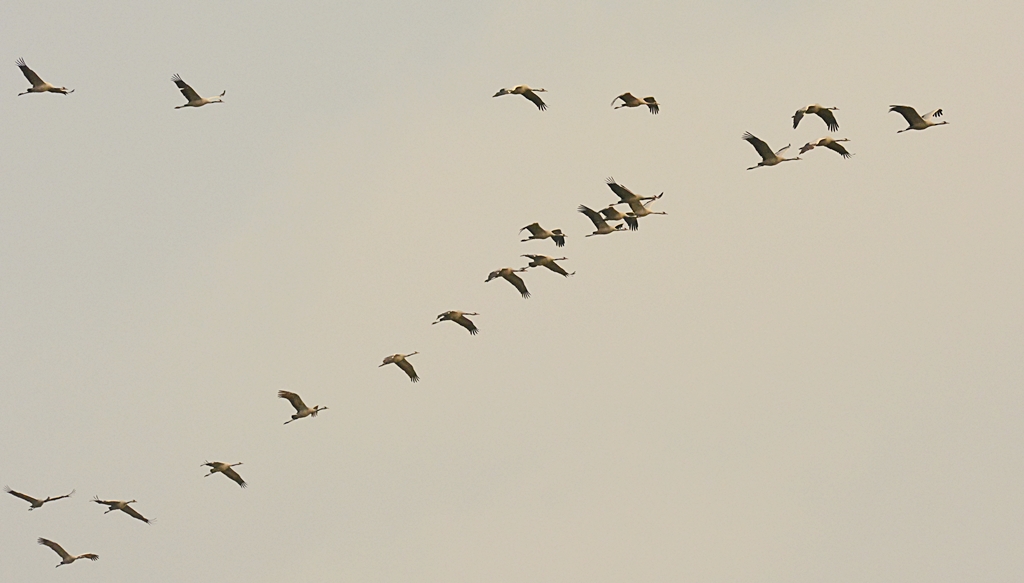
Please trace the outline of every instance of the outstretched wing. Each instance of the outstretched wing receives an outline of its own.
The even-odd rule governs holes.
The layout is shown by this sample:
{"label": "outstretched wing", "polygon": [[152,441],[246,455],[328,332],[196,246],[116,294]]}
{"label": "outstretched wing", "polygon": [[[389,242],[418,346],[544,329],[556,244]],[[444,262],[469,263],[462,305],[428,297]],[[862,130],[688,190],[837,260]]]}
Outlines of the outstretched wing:
{"label": "outstretched wing", "polygon": [[407,360],[403,359],[395,362],[409,377],[412,383],[418,382],[420,379],[414,369],[412,364]]}
{"label": "outstretched wing", "polygon": [[93,561],[97,561],[100,557],[96,554],[92,553],[88,553],[80,555],[76,558],[83,559],[81,558],[88,559],[89,559]]}
{"label": "outstretched wing", "polygon": [[903,116],[909,125],[915,125],[924,121],[914,108],[910,106],[900,105],[891,105],[889,111],[892,112],[894,111]]}
{"label": "outstretched wing", "polygon": [[766,143],[747,131],[742,138],[750,143],[764,160],[768,160],[774,157],[775,155]]}
{"label": "outstretched wing", "polygon": [[5,491],[10,494],[28,502],[33,505],[39,503],[39,500],[27,495],[13,490],[5,486]]}
{"label": "outstretched wing", "polygon": [[644,101],[647,105],[651,113],[657,115],[660,110],[658,104],[653,96],[644,97]]}
{"label": "outstretched wing", "polygon": [[795,112],[793,116],[793,128],[796,129],[801,120],[805,114],[805,109],[800,109]]}
{"label": "outstretched wing", "polygon": [[546,264],[547,268],[563,276],[567,277],[571,275],[554,261],[551,261]]}
{"label": "outstretched wing", "polygon": [[809,142],[800,148],[799,153],[802,154],[807,152],[815,148],[818,145],[814,142]]}
{"label": "outstretched wing", "polygon": [[528,299],[531,295],[522,279],[514,273],[511,273],[504,277],[510,283],[520,292],[523,298]]}
{"label": "outstretched wing", "polygon": [[528,230],[533,236],[537,236],[543,233],[545,231],[540,227],[539,223],[535,222],[520,229],[520,233],[524,230]]}
{"label": "outstretched wing", "polygon": [[26,78],[34,87],[44,85],[45,83],[36,73],[27,66],[23,58],[19,58],[16,62],[17,66],[19,67]]}
{"label": "outstretched wing", "polygon": [[926,119],[937,118],[941,117],[943,114],[943,112],[941,108],[933,111],[929,113],[924,116]]}
{"label": "outstretched wing", "polygon": [[592,209],[584,205],[580,205],[578,208],[579,212],[584,214],[592,221],[596,228],[601,229],[603,225],[607,225],[606,221],[602,218],[600,214]]}
{"label": "outstretched wing", "polygon": [[624,220],[630,230],[634,231],[638,230],[638,218],[635,216],[625,216]]}
{"label": "outstretched wing", "polygon": [[97,497],[99,496],[93,497],[93,501],[100,504],[106,505],[112,508],[112,510],[115,505],[117,505],[118,501],[112,501],[102,500]]}
{"label": "outstretched wing", "polygon": [[302,410],[306,409],[306,407],[300,396],[294,393],[282,390],[278,391],[278,397],[281,398],[287,399],[296,410],[297,412],[301,412]]}
{"label": "outstretched wing", "polygon": [[838,142],[834,141],[826,145],[826,147],[840,154],[844,158],[848,158],[852,155]]}
{"label": "outstretched wing", "polygon": [[227,467],[222,473],[229,478],[237,483],[240,487],[244,488],[248,486],[246,483],[237,472],[230,467]]}
{"label": "outstretched wing", "polygon": [[456,323],[468,330],[471,335],[475,335],[478,334],[478,329],[471,320],[469,320],[465,315],[461,315],[453,319]]}
{"label": "outstretched wing", "polygon": [[44,538],[40,538],[37,540],[38,544],[46,546],[50,548],[58,554],[63,560],[71,557],[59,544]]}
{"label": "outstretched wing", "polygon": [[606,181],[606,183],[609,187],[623,202],[633,198],[638,197],[624,186],[615,182],[613,178],[609,177]]}
{"label": "outstretched wing", "polygon": [[186,83],[182,79],[178,74],[172,75],[172,80],[177,86],[183,95],[189,102],[198,101],[202,98]]}
{"label": "outstretched wing", "polygon": [[149,524],[151,521],[129,506],[126,506],[121,510],[134,518],[143,522]]}
{"label": "outstretched wing", "polygon": [[834,132],[838,131],[839,127],[834,115],[832,111],[827,109],[820,109],[815,113],[823,120],[824,120],[829,130]]}
{"label": "outstretched wing", "polygon": [[49,497],[47,501],[53,501],[61,499],[71,497],[75,492],[74,488],[70,493],[65,495],[50,498]]}
{"label": "outstretched wing", "polygon": [[523,96],[527,98],[537,106],[539,110],[543,111],[547,109],[547,106],[541,98],[535,93],[531,90],[527,89],[529,90],[524,91]]}

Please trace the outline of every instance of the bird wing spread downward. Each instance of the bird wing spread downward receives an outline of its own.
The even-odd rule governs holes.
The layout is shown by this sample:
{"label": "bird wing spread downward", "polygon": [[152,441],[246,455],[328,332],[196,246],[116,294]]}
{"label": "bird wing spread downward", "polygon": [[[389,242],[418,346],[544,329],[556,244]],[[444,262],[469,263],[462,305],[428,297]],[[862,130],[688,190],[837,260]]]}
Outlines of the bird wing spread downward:
{"label": "bird wing spread downward", "polygon": [[306,409],[306,407],[300,396],[294,393],[282,390],[278,392],[278,397],[281,398],[287,399],[296,410],[297,412],[301,412],[302,410]]}
{"label": "bird wing spread downward", "polygon": [[28,67],[23,59],[20,57],[16,63],[19,67],[27,79],[34,87],[44,85],[45,83],[35,72]]}
{"label": "bird wing spread downward", "polygon": [[755,149],[761,157],[765,160],[771,159],[775,155],[766,143],[748,132],[743,135],[744,140],[749,142]]}
{"label": "bird wing spread downward", "polygon": [[237,472],[230,467],[224,469],[222,473],[229,478],[237,483],[244,489],[247,485],[246,483]]}
{"label": "bird wing spread downward", "polygon": [[827,144],[826,147],[840,154],[844,158],[848,158],[852,155],[839,143],[834,141]]}
{"label": "bird wing spread downward", "polygon": [[150,523],[150,520],[146,518],[138,512],[129,506],[125,506],[121,510],[134,518],[148,524]]}
{"label": "bird wing spread downward", "polygon": [[37,542],[41,545],[47,546],[53,550],[64,559],[70,558],[70,555],[58,544],[54,542],[44,538],[39,538]]}
{"label": "bird wing spread downward", "polygon": [[456,323],[468,330],[471,335],[476,335],[478,332],[478,330],[474,323],[465,316],[461,315],[452,319],[456,322]]}
{"label": "bird wing spread downward", "polygon": [[535,93],[531,90],[527,89],[522,95],[527,98],[537,106],[539,110],[544,111],[547,107],[543,100]]}
{"label": "bird wing spread downward", "polygon": [[524,281],[518,276],[514,273],[511,273],[503,277],[510,283],[519,291],[524,298],[530,298],[530,293],[527,289]]}
{"label": "bird wing spread downward", "polygon": [[798,126],[805,113],[805,109],[800,109],[795,112],[793,116],[793,127],[795,130]]}
{"label": "bird wing spread downward", "polygon": [[834,115],[832,111],[827,109],[820,109],[816,114],[823,120],[824,120],[827,126],[830,131],[838,131],[839,127]]}
{"label": "bird wing spread downward", "polygon": [[202,99],[187,83],[185,83],[179,75],[175,74],[172,78],[172,80],[178,87],[185,98],[190,102],[198,101]]}
{"label": "bird wing spread downward", "polygon": [[407,360],[403,359],[395,362],[409,377],[412,382],[417,382],[420,380],[414,369],[412,364]]}

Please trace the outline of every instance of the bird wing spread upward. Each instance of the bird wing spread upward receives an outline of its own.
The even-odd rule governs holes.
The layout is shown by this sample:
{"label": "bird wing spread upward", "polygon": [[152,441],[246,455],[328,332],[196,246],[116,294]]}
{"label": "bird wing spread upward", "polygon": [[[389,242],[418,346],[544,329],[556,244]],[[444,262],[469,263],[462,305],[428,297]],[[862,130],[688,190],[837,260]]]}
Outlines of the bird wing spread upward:
{"label": "bird wing spread upward", "polygon": [[41,545],[47,546],[53,550],[64,559],[70,558],[70,555],[58,544],[54,542],[44,538],[39,538],[37,542]]}
{"label": "bird wing spread upward", "polygon": [[622,100],[624,104],[628,105],[637,102],[637,98],[630,93],[632,92],[627,92],[617,97],[613,100],[612,104],[613,106],[616,100]]}
{"label": "bird wing spread upward", "polygon": [[585,214],[594,224],[596,228],[601,229],[602,225],[607,226],[606,222],[599,213],[584,205],[580,205],[578,208],[578,212]]}
{"label": "bird wing spread upward", "polygon": [[827,109],[820,109],[816,114],[823,120],[824,120],[827,126],[830,131],[838,131],[839,127],[834,115],[832,111]]}
{"label": "bird wing spread upward", "polygon": [[99,497],[94,497],[93,501],[97,503],[110,506],[112,508],[117,505],[120,501],[113,501],[101,500],[97,498]]}
{"label": "bird wing spread upward", "polygon": [[929,113],[924,116],[926,119],[937,118],[943,116],[943,112],[941,108],[933,111]]}
{"label": "bird wing spread upward", "polygon": [[34,87],[44,85],[45,83],[36,73],[27,66],[23,58],[19,58],[16,63],[19,67],[27,79]]}
{"label": "bird wing spread upward", "polygon": [[537,106],[539,110],[544,111],[547,107],[543,100],[535,93],[531,90],[527,89],[522,95],[527,98]]}
{"label": "bird wing spread upward", "polygon": [[767,160],[772,158],[774,154],[770,148],[766,143],[747,131],[743,136],[744,140],[749,142],[763,159]]}
{"label": "bird wing spread upward", "polygon": [[607,178],[606,183],[609,187],[623,202],[633,198],[638,197],[624,186],[615,182],[612,178]]}
{"label": "bird wing spread upward", "polygon": [[904,117],[908,124],[913,125],[924,121],[913,107],[901,105],[891,105],[889,111],[891,112],[895,111]]}
{"label": "bird wing spread upward", "polygon": [[188,84],[187,85],[177,73],[172,78],[172,80],[178,87],[185,98],[190,102],[198,101],[202,99]]}
{"label": "bird wing spread upward", "polygon": [[539,224],[535,222],[522,228],[520,231],[521,232],[524,230],[528,230],[532,235],[537,236],[544,233],[544,229],[541,228]]}
{"label": "bird wing spread upward", "polygon": [[807,152],[815,148],[817,144],[813,142],[809,142],[800,148],[799,153],[802,154]]}
{"label": "bird wing spread upward", "polygon": [[39,500],[27,495],[13,490],[8,487],[4,487],[6,492],[15,496],[30,503],[31,504],[35,504],[39,502]]}
{"label": "bird wing spread upward", "polygon": [[301,412],[302,410],[306,409],[306,407],[300,396],[294,393],[282,390],[278,391],[278,397],[281,398],[287,399],[296,410],[297,412]]}

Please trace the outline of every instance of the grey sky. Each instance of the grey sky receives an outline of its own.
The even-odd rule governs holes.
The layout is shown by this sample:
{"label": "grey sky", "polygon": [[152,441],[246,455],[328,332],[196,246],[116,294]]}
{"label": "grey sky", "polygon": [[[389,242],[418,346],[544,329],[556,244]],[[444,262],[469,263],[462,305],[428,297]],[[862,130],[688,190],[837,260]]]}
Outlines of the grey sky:
{"label": "grey sky", "polygon": [[[1024,571],[1022,425],[1022,203],[1021,3],[618,2],[264,3],[182,1],[174,4],[25,2],[0,4],[0,444],[0,483],[36,496],[78,493],[31,513],[13,496],[0,497],[0,581],[311,580],[481,582],[753,581],[799,583],[1018,581]],[[777,148],[828,134],[817,117],[790,128],[792,111],[813,102],[834,105],[851,160],[819,148],[799,163],[745,172],[759,157],[739,136],[748,130]],[[592,226],[575,208],[609,204],[608,175],[642,194],[666,193],[637,232],[584,239]],[[523,274],[534,297],[525,301],[505,281],[482,283],[493,268],[526,265],[521,253],[556,254],[551,241],[520,243],[517,229],[533,221],[567,231],[568,280],[542,269]],[[886,108],[895,103],[945,111],[950,126],[896,135],[906,123]],[[226,89],[225,104],[181,110],[173,72],[206,96]],[[73,95],[26,95],[18,56],[49,82],[77,89]],[[611,98],[625,91],[658,97],[662,114],[610,109]],[[34,541],[41,536],[101,559],[54,570],[58,557]],[[523,83],[548,89],[544,114],[518,95],[491,99],[497,89]],[[292,411],[280,388],[331,410],[283,427]],[[204,460],[241,461],[246,490],[199,467]],[[433,317],[449,308],[480,312],[477,337]],[[151,527],[87,501],[134,498]],[[420,384],[379,363],[388,354],[413,351]]]}

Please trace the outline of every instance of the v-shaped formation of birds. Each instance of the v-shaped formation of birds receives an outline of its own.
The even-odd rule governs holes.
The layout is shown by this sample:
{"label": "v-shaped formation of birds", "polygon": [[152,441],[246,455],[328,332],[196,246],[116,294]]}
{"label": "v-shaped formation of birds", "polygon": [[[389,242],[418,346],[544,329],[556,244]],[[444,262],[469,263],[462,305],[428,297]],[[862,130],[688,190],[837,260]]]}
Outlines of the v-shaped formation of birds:
{"label": "v-shaped formation of birds", "polygon": [[[665,212],[649,210],[650,205],[664,195],[641,196],[609,177],[605,183],[619,199],[598,210],[581,204],[577,209],[593,223],[595,230],[584,237],[638,230],[640,218]],[[531,296],[522,277],[516,275],[532,268],[543,267],[563,277],[574,276],[557,263],[568,258],[534,254],[522,254],[530,262],[522,268],[502,267],[491,272],[484,282],[501,278],[507,281],[526,299]],[[899,131],[920,130],[949,123],[936,120],[944,114],[940,108],[921,116],[912,106],[891,105],[889,111],[899,113],[909,126]],[[792,144],[773,151],[766,142],[747,132],[741,138],[753,146],[763,160],[747,170],[778,165],[786,161],[801,160],[800,156],[788,158],[782,155]],[[806,115],[816,115],[823,121],[830,132],[838,132],[839,126],[834,113],[838,108],[812,104],[796,110],[792,117],[792,126],[795,130]],[[33,93],[58,93],[68,96],[75,91],[47,83],[27,65],[23,58],[15,62],[31,85],[22,95]],[[176,73],[171,79],[188,102],[174,108],[199,107],[213,103],[222,103],[226,91],[212,97],[202,97]],[[297,393],[281,390],[277,397],[287,400],[296,411],[285,424],[307,417],[316,417],[326,406],[308,407]],[[660,104],[653,96],[638,98],[627,92],[612,100],[613,109],[647,107],[654,116],[660,113]],[[558,248],[564,247],[567,235],[560,229],[549,230],[534,222],[520,229],[530,233],[522,242],[551,239]],[[480,330],[467,316],[479,316],[476,312],[451,310],[441,313],[432,324],[448,321],[456,323],[475,336]],[[819,147],[830,149],[846,159],[853,155],[841,144],[850,140],[826,136],[816,141],[807,143],[798,150],[800,155]],[[549,108],[538,94],[547,91],[519,85],[512,88],[503,88],[492,96],[521,95],[543,112]],[[149,524],[153,522],[130,506],[138,501],[102,500],[95,496],[92,502],[109,507],[104,514],[118,510],[139,521]],[[210,467],[205,477],[220,473],[245,489],[247,484],[234,468],[243,463],[206,462],[200,466]],[[408,358],[419,352],[398,353],[385,357],[380,367],[395,363],[414,383],[421,380]],[[37,542],[52,549],[62,558],[57,567],[83,559],[98,560],[99,556],[93,553],[72,555],[56,542],[38,537]],[[6,492],[29,503],[29,511],[41,508],[44,504],[71,497],[75,491],[63,495],[38,499],[6,487]],[[618,205],[625,205],[629,210],[624,212],[618,209]]]}

